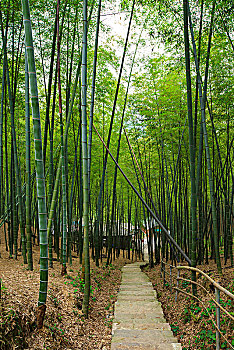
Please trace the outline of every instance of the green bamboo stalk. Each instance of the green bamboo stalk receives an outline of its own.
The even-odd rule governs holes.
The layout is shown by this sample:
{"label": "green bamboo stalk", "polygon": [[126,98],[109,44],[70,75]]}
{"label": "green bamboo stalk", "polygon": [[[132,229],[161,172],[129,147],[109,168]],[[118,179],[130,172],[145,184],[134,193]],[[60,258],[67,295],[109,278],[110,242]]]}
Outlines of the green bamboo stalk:
{"label": "green bamboo stalk", "polygon": [[[50,100],[52,83],[53,73],[53,69],[55,53],[56,38],[57,30],[57,19],[55,15],[54,31],[53,32],[53,39],[51,51],[50,69],[48,87],[48,93],[46,101],[47,102],[46,107],[46,114],[45,123],[44,136],[43,151],[44,167],[46,163],[46,158],[47,138],[48,130],[50,122],[49,121]],[[66,10],[68,0],[66,0],[64,6],[63,12],[62,23],[60,33],[60,39],[61,41],[62,32],[64,21]],[[52,196],[52,194],[50,198],[51,200]],[[57,68],[56,66],[56,70],[57,72]],[[50,153],[50,157],[51,159],[51,155]]]}
{"label": "green bamboo stalk", "polygon": [[[138,185],[139,189],[139,193],[142,198],[142,192],[141,185],[136,167],[135,163],[136,162],[137,165],[140,173],[142,176],[142,178],[144,178],[141,171],[135,155],[130,143],[129,139],[126,132],[125,127],[124,130],[127,142],[129,147],[129,151],[131,156],[132,162]],[[151,243],[147,235],[147,245],[148,249],[149,261],[150,266],[153,266],[152,255],[151,253],[152,251]],[[146,228],[147,226],[146,214],[144,204],[143,206],[143,212],[144,224]],[[158,213],[157,216],[159,217]],[[135,160],[135,162],[133,161]]]}
{"label": "green bamboo stalk", "polygon": [[[57,172],[56,174],[56,178],[54,186],[53,194],[51,202],[50,210],[49,214],[47,231],[48,231],[49,240],[51,240],[51,244],[49,246],[49,255],[52,262],[52,239],[51,232],[55,211],[57,200],[58,199],[57,196],[59,185],[60,176],[61,170],[61,166],[58,166]],[[50,262],[50,267],[52,267],[52,265]]]}
{"label": "green bamboo stalk", "polygon": [[86,96],[87,92],[87,0],[83,0],[83,31],[82,54],[82,147],[83,169],[83,213],[84,235],[84,247],[83,247],[85,267],[85,286],[82,310],[86,318],[88,317],[89,302],[90,292],[90,272],[89,249],[89,205],[88,176],[88,163],[87,140],[87,110],[86,112],[87,98]]}
{"label": "green bamboo stalk", "polygon": [[22,5],[25,35],[25,42],[27,54],[29,72],[30,90],[32,109],[35,153],[36,175],[37,190],[39,223],[40,243],[40,284],[38,305],[37,322],[38,328],[42,328],[44,319],[46,307],[48,280],[48,248],[47,225],[46,195],[45,188],[44,166],[42,149],[41,128],[39,105],[37,82],[34,53],[32,33],[29,4],[28,0],[22,0]]}
{"label": "green bamboo stalk", "polygon": [[[195,151],[196,153],[196,148],[197,130],[197,126],[198,108],[198,92],[199,94],[198,85],[198,80],[196,76],[196,88],[195,99],[194,118],[194,140]],[[202,32],[203,16],[204,4],[204,0],[201,1],[200,18],[199,28],[198,45],[198,64],[200,65],[201,44]],[[190,14],[189,12],[189,16],[190,18]]]}
{"label": "green bamboo stalk", "polygon": [[101,0],[99,0],[98,7],[98,11],[96,28],[95,45],[93,63],[93,73],[92,80],[91,101],[90,111],[89,124],[89,129],[88,150],[88,178],[89,194],[89,198],[90,196],[90,183],[91,163],[91,155],[92,135],[93,116],[94,110],[95,90],[96,71],[97,63],[98,39],[99,37],[100,17],[101,9]]}
{"label": "green bamboo stalk", "polygon": [[61,144],[62,172],[62,186],[63,208],[63,236],[62,257],[63,255],[62,264],[63,264],[62,269],[62,273],[61,271],[62,276],[66,274],[67,246],[67,199],[66,184],[65,161],[64,138],[63,131],[62,108],[62,95],[61,91],[60,68],[60,46],[59,23],[59,14],[60,0],[57,0],[57,69],[58,81],[59,103],[59,108],[60,124],[61,140]]}
{"label": "green bamboo stalk", "polygon": [[[112,130],[115,113],[118,95],[122,74],[128,42],[131,26],[134,11],[135,1],[136,0],[133,0],[132,5],[131,13],[126,37],[124,49],[122,59],[117,85],[116,89],[114,102],[113,105],[111,118],[108,135],[107,144],[108,149],[110,144],[111,138]],[[98,204],[97,213],[95,223],[94,240],[95,238],[95,256],[96,264],[98,267],[99,263],[99,228],[101,212],[102,194],[103,194],[105,177],[106,170],[108,157],[108,153],[106,150],[104,161],[102,175],[100,190],[99,189]]]}
{"label": "green bamboo stalk", "polygon": [[[226,175],[225,190],[228,186],[228,192],[227,197],[229,198],[225,198],[225,210],[227,218],[227,252],[225,260],[225,264],[230,253],[230,256],[231,266],[233,266],[233,256],[232,247],[233,243],[232,238],[232,229],[231,225],[232,219],[231,221],[232,209],[232,201],[230,204],[230,209],[229,206],[228,200],[232,199],[234,198],[230,198],[230,186],[228,185],[230,182],[230,172],[226,166]],[[229,153],[230,143],[230,120],[229,111],[228,113],[227,132],[227,157],[229,154],[230,163],[230,167],[231,165],[230,152]],[[234,179],[233,172],[231,169],[232,180]]]}
{"label": "green bamboo stalk", "polygon": [[[80,125],[80,138],[79,157],[80,164],[79,171],[79,216],[80,220],[79,221],[79,236],[78,240],[79,244],[79,256],[80,264],[82,264],[83,256],[83,236],[82,227],[83,207],[83,178],[82,173],[83,175],[82,156],[82,138],[81,123]],[[79,105],[80,111],[80,116],[81,114],[81,97],[80,100],[80,107]],[[82,267],[82,276],[83,274],[83,265]]]}
{"label": "green bamboo stalk", "polygon": [[[143,26],[139,36],[135,49],[131,65],[126,93],[125,96],[123,110],[121,120],[121,126],[120,126],[118,142],[116,158],[117,163],[118,163],[120,148],[122,133],[124,119],[126,106],[127,104],[128,93],[130,85],[133,67],[134,67],[135,59],[140,40],[144,26],[143,24]],[[112,248],[112,245],[111,240],[114,222],[114,214],[116,202],[116,194],[117,174],[117,166],[115,166],[115,171],[114,175],[113,188],[112,194],[113,194],[112,204],[111,219],[110,234],[108,237],[108,254],[107,265],[109,264],[110,256]]]}
{"label": "green bamboo stalk", "polygon": [[[52,268],[52,241],[51,232],[52,224],[56,206],[59,181],[62,165],[62,159],[61,154],[59,160],[59,161],[57,169],[56,176],[54,183],[54,187],[51,202],[49,214],[48,227],[48,233],[49,241],[51,238],[50,251],[50,265]],[[76,75],[76,76],[73,88],[72,98],[70,103],[68,117],[66,122],[66,126],[64,136],[64,140],[65,148],[67,147],[68,129],[69,131],[70,122],[74,103],[78,81],[79,74],[80,70],[80,65],[79,63],[77,68]],[[50,164],[52,164],[51,161]]]}
{"label": "green bamboo stalk", "polygon": [[131,187],[132,189],[138,197],[149,213],[151,215],[161,228],[165,234],[167,238],[175,247],[178,251],[185,259],[189,264],[191,267],[191,261],[174,239],[159,219],[152,210],[133,185],[122,169],[116,161],[112,154],[100,135],[95,126],[96,125],[93,125],[94,129],[105,148],[109,154],[114,163],[115,163],[125,179]]}
{"label": "green bamboo stalk", "polygon": [[201,115],[201,119],[204,139],[206,156],[209,181],[212,215],[214,235],[214,244],[216,260],[217,267],[220,274],[222,274],[221,264],[219,250],[218,233],[217,218],[217,214],[215,200],[214,180],[213,177],[211,164],[210,151],[207,131],[206,124],[205,110],[206,104],[207,88],[209,61],[213,28],[214,16],[216,1],[213,1],[213,4],[211,18],[209,35],[207,51],[206,64],[204,84],[203,91],[203,95],[202,93],[201,82],[201,78],[199,70],[199,66],[196,51],[196,46],[193,33],[193,29],[190,11],[189,10],[189,2],[187,5],[187,9],[189,13],[190,21],[190,28],[192,39],[196,70],[198,78],[199,95],[200,101]]}
{"label": "green bamboo stalk", "polygon": [[[69,75],[67,83],[66,94],[66,116],[68,115],[69,107],[70,94],[71,80],[72,80],[73,64],[74,53],[75,45],[75,39],[77,30],[77,26],[75,25],[74,27],[72,39],[72,44],[71,55],[69,71]],[[75,19],[75,23],[77,22],[78,12],[78,7],[76,7]]]}
{"label": "green bamboo stalk", "polygon": [[25,117],[26,139],[26,221],[27,243],[28,265],[29,270],[33,270],[32,246],[31,235],[31,188],[30,184],[31,178],[31,173],[30,150],[30,109],[29,102],[30,104],[29,97],[29,81],[28,68],[27,53],[25,48]]}
{"label": "green bamboo stalk", "polygon": [[69,204],[70,202],[69,211],[70,225],[68,225],[70,230],[70,236],[68,242],[68,252],[67,252],[69,259],[70,265],[72,265],[71,246],[72,243],[71,238],[71,230],[72,212],[73,208],[74,192],[75,176],[75,172],[77,161],[77,151],[79,139],[79,134],[80,128],[79,128],[77,136],[77,139],[75,143],[75,154],[73,167],[72,182],[70,195],[70,199]]}
{"label": "green bamboo stalk", "polygon": [[[192,104],[191,77],[190,68],[189,38],[188,31],[188,0],[183,0],[184,25],[184,33],[185,53],[186,71],[187,93],[187,107],[188,113],[189,135],[189,140],[190,162],[190,170],[191,192],[191,206],[192,228],[191,226],[192,232],[191,257],[191,263],[192,267],[196,267],[196,249],[197,227],[197,194],[196,189],[195,166],[195,161],[194,138],[193,127]],[[196,274],[192,272],[192,277],[193,281],[196,281]],[[193,284],[193,293],[196,294],[196,286],[197,285]]]}
{"label": "green bamboo stalk", "polygon": [[24,263],[25,265],[27,262],[26,249],[25,228],[24,217],[22,197],[22,192],[20,168],[20,162],[18,158],[17,150],[16,137],[14,118],[14,104],[13,100],[11,87],[9,73],[7,55],[6,38],[4,35],[3,25],[2,18],[2,14],[0,10],[0,23],[1,27],[3,44],[5,64],[6,64],[6,72],[8,91],[9,103],[10,107],[11,121],[11,128],[13,147],[14,162],[16,178],[17,190],[19,208],[20,228],[22,244],[22,251]]}
{"label": "green bamboo stalk", "polygon": [[3,135],[3,119],[4,103],[5,87],[5,83],[6,71],[5,56],[3,59],[3,65],[2,80],[2,84],[1,103],[0,124],[0,198],[1,202],[0,207],[0,215],[2,215],[3,208],[2,207],[2,178],[3,170],[2,172],[3,164],[3,141],[2,143]]}
{"label": "green bamboo stalk", "polygon": [[[206,123],[205,113],[206,99],[206,85],[204,84],[202,101],[201,108],[201,114],[203,130],[204,139],[206,155],[207,163],[208,175],[209,179],[210,195],[212,211],[212,215],[214,235],[214,244],[216,260],[217,267],[220,274],[222,274],[222,271],[219,250],[218,231],[217,218],[217,214],[215,200],[214,180],[213,177],[211,163],[210,153]],[[215,6],[215,2],[214,0],[213,5],[211,19],[209,39],[207,51],[206,66],[206,71],[205,76],[206,74],[205,83],[208,79],[208,74],[209,60],[211,44],[212,33],[214,16]]]}
{"label": "green bamboo stalk", "polygon": [[[66,120],[68,115],[69,110],[70,96],[70,92],[72,76],[74,59],[75,41],[77,29],[77,27],[75,24],[73,30],[72,39],[71,39],[69,34],[70,32],[70,7],[69,9],[67,35],[67,40],[66,75]],[[66,187],[67,195],[66,193],[67,203],[67,262],[69,259],[69,264],[72,265],[71,242],[71,238],[72,232],[71,234],[72,218],[72,213],[70,213],[70,208],[72,207],[72,203],[70,202],[69,193],[68,169],[68,149],[66,146],[65,151],[65,165],[66,183]],[[69,63],[69,44],[71,40],[72,42],[70,62],[70,66]],[[78,11],[78,7],[76,7],[75,19],[75,23],[77,22]],[[79,49],[79,43],[78,45],[78,51]]]}
{"label": "green bamboo stalk", "polygon": [[12,225],[12,229],[14,244],[14,257],[15,261],[17,259],[18,249],[18,235],[17,218],[16,199],[16,194],[15,187],[16,189],[15,180],[15,171],[14,162],[13,149],[12,140],[11,142],[11,151],[12,149],[11,158],[11,194],[12,212],[12,221],[11,219]]}
{"label": "green bamboo stalk", "polygon": [[11,233],[12,223],[11,218],[11,214],[9,190],[9,184],[8,165],[8,144],[7,139],[8,141],[7,134],[7,113],[5,113],[5,141],[4,139],[5,145],[5,163],[6,183],[6,187],[7,203],[6,216],[8,223],[8,235],[9,249],[9,253],[10,251],[9,257],[12,258],[13,252],[13,236]]}
{"label": "green bamboo stalk", "polygon": [[18,199],[19,210],[20,228],[22,244],[22,255],[23,253],[24,264],[27,264],[26,249],[25,228],[22,197],[21,186],[21,178],[19,162],[16,141],[16,137],[14,119],[14,113],[13,104],[10,85],[9,76],[9,72],[7,68],[8,91],[9,98],[10,102],[11,119],[11,123],[12,139],[13,147],[14,163],[16,180],[16,184]]}
{"label": "green bamboo stalk", "polygon": [[[73,108],[74,103],[76,94],[77,86],[79,78],[81,65],[81,56],[80,56],[77,67],[76,71],[76,75],[73,87],[73,90],[71,100],[69,105],[69,109],[67,118],[66,122],[66,126],[64,134],[64,145],[65,149],[67,148],[68,134]],[[55,212],[57,194],[59,181],[60,174],[62,163],[62,157],[60,156],[56,174],[55,184],[52,196],[50,197],[52,198],[50,208],[48,226],[48,236],[49,238],[51,234],[52,222],[53,216]],[[89,15],[89,20],[87,21],[90,21],[94,5],[94,1],[93,0]]]}
{"label": "green bamboo stalk", "polygon": [[[54,151],[53,147],[54,141],[54,122],[55,112],[56,100],[57,80],[57,74],[55,76],[53,95],[53,98],[52,111],[50,129],[49,135],[50,139],[50,146],[49,165],[49,177],[48,196],[48,210],[50,209],[52,197],[53,195],[54,175]],[[56,72],[57,72],[57,64],[56,66]]]}
{"label": "green bamboo stalk", "polygon": [[[65,169],[66,179],[67,201],[67,222],[68,226],[67,241],[67,261],[69,256],[70,258],[70,264],[72,263],[71,248],[71,219],[69,207],[72,205],[69,203],[68,188],[69,190],[68,177],[68,168],[67,149],[68,151],[67,143],[67,139],[66,137],[65,148]],[[74,51],[75,39],[76,31],[76,27],[74,27],[73,36],[72,48],[70,64],[70,68],[69,77],[68,74],[68,58],[67,61],[67,78],[66,99],[66,116],[69,116],[71,109],[69,104],[70,96],[70,89],[72,73],[73,61]],[[94,8],[95,0],[93,0],[91,5],[90,8],[89,16],[87,20],[87,31],[91,19],[93,8]],[[78,62],[77,73],[80,68],[82,56],[80,54],[79,64]],[[77,9],[75,16],[75,22],[77,19],[78,11]],[[77,80],[75,84],[77,85]]]}
{"label": "green bamboo stalk", "polygon": [[[57,26],[57,18],[55,18],[54,30],[53,35],[53,39],[51,53],[50,68],[48,86],[48,91],[46,107],[45,127],[44,131],[44,135],[43,154],[43,159],[46,160],[46,155],[47,141],[47,137],[49,122],[50,101],[51,97],[52,82],[53,74],[53,70],[55,51],[56,40]],[[46,163],[45,161],[44,164]]]}
{"label": "green bamboo stalk", "polygon": [[[54,151],[53,147],[54,141],[54,121],[55,113],[56,97],[57,77],[57,73],[55,76],[54,86],[53,97],[52,112],[50,130],[49,137],[50,135],[50,140],[49,171],[49,184],[48,205],[48,211],[50,212],[52,202],[54,186],[54,163],[53,159],[54,155]],[[48,228],[47,226],[49,245],[49,267],[53,268],[53,259],[52,238],[52,234],[51,229],[52,225],[52,221],[50,222],[48,219]],[[53,216],[52,215],[51,220],[54,218],[54,235],[55,245],[57,253],[58,254],[59,247],[57,245],[57,237],[58,235],[56,230],[55,229],[56,223],[55,225],[56,218]],[[53,205],[52,212],[54,216],[55,212],[56,200]],[[57,70],[57,64],[56,66],[56,72]]]}

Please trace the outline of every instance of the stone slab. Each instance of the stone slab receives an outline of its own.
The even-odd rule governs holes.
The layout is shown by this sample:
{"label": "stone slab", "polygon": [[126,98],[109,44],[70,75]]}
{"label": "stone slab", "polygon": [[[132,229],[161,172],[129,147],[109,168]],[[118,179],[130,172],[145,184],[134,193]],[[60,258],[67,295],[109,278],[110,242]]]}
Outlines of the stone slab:
{"label": "stone slab", "polygon": [[135,299],[128,300],[127,298],[120,300],[118,300],[115,304],[115,306],[117,306],[121,305],[127,307],[131,307],[138,308],[145,305],[147,307],[161,307],[161,303],[155,300],[156,299],[152,296],[151,298],[147,298],[147,296],[142,296],[142,299],[138,300],[133,300]]}
{"label": "stone slab", "polygon": [[136,284],[141,283],[141,284],[143,283],[147,283],[149,284],[150,287],[153,285],[148,283],[149,282],[147,279],[141,278],[131,277],[127,278],[123,277],[125,278],[122,278],[122,283],[131,282],[135,282]]}
{"label": "stone slab", "polygon": [[122,270],[122,282],[115,306],[115,310],[112,331],[112,337],[111,350],[182,350],[181,345],[177,343],[177,339],[173,335],[170,325],[165,321],[161,305],[156,298],[156,293],[149,279],[140,269],[140,265],[145,263],[133,263],[135,264],[126,265]]}
{"label": "stone slab", "polygon": [[120,323],[113,322],[112,331],[113,335],[116,329],[129,329],[148,330],[152,329],[167,330],[171,330],[170,326],[168,323],[162,322],[162,323],[149,320],[139,319],[134,319],[132,323],[126,322],[121,321]]}
{"label": "stone slab", "polygon": [[149,289],[143,290],[145,289],[139,290],[130,290],[126,288],[127,289],[123,288],[122,288],[119,293],[119,295],[125,295],[140,296],[140,295],[144,296],[146,295],[156,297],[156,294],[154,290],[152,288],[151,290]]}
{"label": "stone slab", "polygon": [[153,303],[150,304],[152,305],[147,304],[135,305],[137,304],[126,307],[126,305],[119,304],[115,306],[115,310],[116,314],[122,313],[122,314],[126,313],[130,313],[132,312],[138,315],[139,314],[158,314],[163,315],[163,312],[160,306],[156,305]]}
{"label": "stone slab", "polygon": [[170,344],[144,345],[137,345],[129,344],[131,345],[123,344],[117,344],[112,343],[111,346],[111,350],[182,350],[182,348],[180,344]]}
{"label": "stone slab", "polygon": [[124,323],[128,322],[132,322],[135,320],[146,320],[146,322],[150,322],[161,323],[166,322],[163,316],[162,315],[150,314],[152,315],[140,314],[131,313],[133,314],[128,313],[130,314],[121,314],[115,315],[114,320],[114,322],[118,322],[119,323],[124,322]]}
{"label": "stone slab", "polygon": [[172,332],[169,330],[146,330],[124,329],[117,329],[114,333],[112,340],[113,343],[126,344],[151,345],[153,346],[156,342],[158,344],[172,343],[176,340],[173,336]]}
{"label": "stone slab", "polygon": [[[130,301],[128,302],[135,301],[144,301],[144,300],[148,302],[154,302],[155,300],[155,294],[151,295],[134,295],[127,293],[129,294],[125,294],[122,292],[118,294],[118,301]],[[159,303],[158,300],[157,303]]]}
{"label": "stone slab", "polygon": [[146,281],[142,279],[122,279],[122,284],[131,285],[135,284],[137,286],[147,286],[148,288],[152,288],[152,284],[147,281]]}

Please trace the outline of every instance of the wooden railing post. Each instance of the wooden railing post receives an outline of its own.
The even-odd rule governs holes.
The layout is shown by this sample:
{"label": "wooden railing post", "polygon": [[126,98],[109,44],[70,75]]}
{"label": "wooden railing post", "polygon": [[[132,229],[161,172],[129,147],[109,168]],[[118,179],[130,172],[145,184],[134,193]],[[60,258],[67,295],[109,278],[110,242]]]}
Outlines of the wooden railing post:
{"label": "wooden railing post", "polygon": [[[216,350],[220,350],[220,338],[222,337],[227,343],[230,347],[230,349],[234,349],[233,345],[229,342],[229,341],[220,331],[220,310],[224,311],[228,316],[229,318],[233,320],[234,319],[233,315],[223,308],[220,303],[220,292],[222,292],[233,300],[234,300],[234,294],[229,291],[223,287],[217,282],[204,272],[196,268],[189,266],[177,266],[178,273],[177,274],[177,282],[176,284],[177,288],[173,287],[176,289],[175,297],[175,301],[177,301],[178,295],[179,292],[183,293],[193,298],[195,297],[190,293],[185,292],[177,287],[179,287],[179,280],[183,280],[187,282],[189,281],[188,279],[180,278],[180,270],[184,269],[186,270],[195,271],[201,274],[202,275],[214,286],[215,290],[215,300],[212,296],[211,299],[215,302],[216,308],[216,323],[212,318],[213,325],[215,326],[216,330]],[[197,284],[201,287],[209,294],[209,292],[201,285],[197,283],[195,284]],[[194,298],[199,301],[203,304],[203,302],[196,297]],[[208,311],[207,308],[206,311]]]}
{"label": "wooden railing post", "polygon": [[172,268],[170,264],[170,288],[172,294]]}
{"label": "wooden railing post", "polygon": [[[220,350],[220,335],[219,331],[218,331],[219,329],[220,331],[220,308],[216,303],[216,322],[217,326],[218,330],[216,330],[216,350]],[[215,287],[215,295],[217,303],[220,304],[220,293],[219,289]]]}
{"label": "wooden railing post", "polygon": [[[177,273],[177,289],[179,286],[179,280],[180,274],[180,270],[178,270]],[[175,297],[175,301],[177,301],[178,295],[178,290],[176,290]]]}

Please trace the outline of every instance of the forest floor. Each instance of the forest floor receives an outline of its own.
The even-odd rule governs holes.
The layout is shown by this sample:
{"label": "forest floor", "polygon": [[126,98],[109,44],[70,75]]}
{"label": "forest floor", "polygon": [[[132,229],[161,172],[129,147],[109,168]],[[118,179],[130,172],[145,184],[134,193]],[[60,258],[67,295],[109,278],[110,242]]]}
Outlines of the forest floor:
{"label": "forest floor", "polygon": [[[166,320],[170,325],[175,335],[182,346],[183,350],[202,349],[216,349],[215,342],[215,329],[207,312],[208,311],[213,314],[212,319],[214,318],[216,308],[214,302],[210,301],[212,296],[215,300],[215,294],[211,284],[200,275],[197,276],[197,282],[210,291],[209,295],[200,288],[198,288],[198,296],[202,303],[193,300],[185,294],[179,293],[177,302],[175,302],[175,291],[171,290],[170,285],[167,281],[164,287],[160,272],[160,267],[159,265],[151,269],[148,266],[143,269],[149,277],[157,293],[158,299],[162,304],[162,306]],[[222,257],[223,276],[219,276],[215,262],[212,260],[207,264],[196,266],[201,270],[205,272],[223,287],[234,294],[234,268],[231,268],[230,260],[224,267],[224,262]],[[234,322],[221,311],[221,330],[234,348]],[[234,316],[234,304],[233,300],[220,293],[221,305]],[[184,281],[178,286],[188,293],[191,293],[191,285]],[[221,349],[231,349],[227,342],[221,338]],[[190,278],[190,273],[182,272],[181,276],[185,278]],[[170,277],[166,274],[166,279],[170,282]],[[166,271],[169,273],[169,266]],[[206,306],[207,311],[205,310],[204,305]],[[178,272],[175,270],[174,275]]]}
{"label": "forest floor", "polygon": [[4,244],[0,244],[0,251],[1,255],[0,262],[0,277],[2,281],[0,308],[0,350],[17,349],[57,349],[75,349],[94,350],[99,349],[106,350],[110,349],[112,324],[114,309],[114,305],[121,280],[121,268],[130,261],[121,257],[113,262],[109,267],[105,266],[106,258],[97,268],[91,259],[91,288],[89,318],[85,319],[81,311],[84,286],[81,279],[81,266],[77,257],[73,258],[72,266],[67,265],[67,275],[61,277],[61,264],[54,260],[54,267],[49,270],[49,280],[47,306],[43,329],[39,330],[36,328],[35,315],[38,297],[39,283],[39,247],[33,246],[34,271],[27,271],[27,265],[23,264],[21,253],[17,260],[9,259],[9,255],[5,250]]}
{"label": "forest floor", "polygon": [[[3,238],[0,245],[0,277],[2,281],[0,304],[0,350],[21,349],[57,349],[110,350],[114,306],[121,281],[121,268],[132,261],[122,257],[112,262],[111,266],[106,267],[104,257],[100,267],[96,267],[91,258],[91,290],[89,318],[85,319],[82,313],[83,285],[81,278],[81,265],[78,258],[74,254],[72,266],[67,265],[67,275],[61,277],[61,264],[54,260],[54,267],[49,270],[49,281],[47,307],[43,330],[36,329],[35,314],[38,299],[39,279],[39,246],[33,246],[34,271],[28,271],[27,266],[23,264],[21,252],[17,260],[9,259],[9,254],[5,250]],[[158,298],[162,305],[165,316],[179,342],[182,344],[183,350],[202,349],[215,349],[215,330],[202,305],[192,302],[190,298],[180,293],[175,303],[175,294],[171,292],[168,283],[164,288],[160,273],[160,265],[152,269],[144,268],[158,294]],[[233,293],[234,289],[234,269],[230,267],[230,261],[223,269],[223,277],[218,275],[215,263],[211,261],[208,265],[197,266],[202,270],[206,272],[223,286]],[[221,329],[231,343],[233,339],[234,323],[223,317],[221,321]],[[222,303],[233,315],[234,307],[232,300],[221,295]],[[216,307],[205,294],[200,294],[202,301],[206,303],[208,310],[214,312]],[[221,349],[230,349],[226,342],[222,342]],[[191,292],[189,285],[183,282],[186,291]],[[200,276],[197,281],[208,287]],[[209,292],[214,297],[213,291]]]}

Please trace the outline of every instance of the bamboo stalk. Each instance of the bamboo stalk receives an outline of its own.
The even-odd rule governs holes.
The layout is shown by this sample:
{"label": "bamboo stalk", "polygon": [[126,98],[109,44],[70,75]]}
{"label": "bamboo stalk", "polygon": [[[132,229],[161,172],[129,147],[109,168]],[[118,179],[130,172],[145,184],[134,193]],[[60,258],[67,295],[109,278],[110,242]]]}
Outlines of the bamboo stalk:
{"label": "bamboo stalk", "polygon": [[90,292],[90,273],[89,250],[89,200],[88,177],[88,163],[87,140],[87,113],[86,108],[87,100],[86,102],[87,84],[87,0],[83,0],[83,30],[82,53],[82,149],[83,171],[83,214],[84,240],[84,245],[83,250],[84,254],[85,274],[85,285],[83,302],[82,306],[82,310],[86,318],[88,317],[89,302]]}
{"label": "bamboo stalk", "polygon": [[32,246],[31,235],[31,183],[30,185],[31,179],[31,171],[30,150],[31,149],[30,142],[31,144],[30,137],[30,109],[29,102],[30,104],[29,97],[29,81],[28,68],[27,53],[25,48],[25,120],[26,142],[26,221],[27,243],[28,265],[29,270],[33,270]]}
{"label": "bamboo stalk", "polygon": [[38,305],[37,318],[37,324],[38,328],[42,328],[44,319],[46,306],[48,279],[48,248],[47,225],[46,195],[45,190],[45,186],[44,167],[42,147],[40,115],[36,73],[33,43],[32,33],[29,4],[28,0],[22,0],[22,5],[25,35],[25,42],[27,54],[29,72],[30,90],[32,109],[34,140],[35,153],[36,175],[37,190],[39,223],[40,243],[40,284]]}

